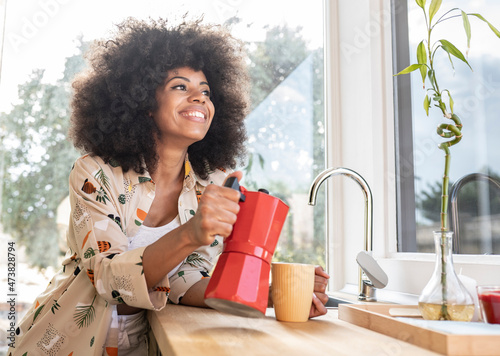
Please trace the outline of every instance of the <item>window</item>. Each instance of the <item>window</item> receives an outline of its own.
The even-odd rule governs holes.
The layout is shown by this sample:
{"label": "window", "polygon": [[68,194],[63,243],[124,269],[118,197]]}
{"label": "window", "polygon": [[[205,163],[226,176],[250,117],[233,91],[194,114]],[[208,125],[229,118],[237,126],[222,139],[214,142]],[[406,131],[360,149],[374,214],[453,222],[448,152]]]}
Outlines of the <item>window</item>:
{"label": "window", "polygon": [[[33,0],[31,6],[13,1],[1,2],[0,16],[6,13],[0,89],[0,141],[2,189],[2,224],[0,230],[6,239],[14,239],[17,243],[22,270],[18,271],[18,283],[22,286],[18,301],[31,303],[35,296],[45,288],[47,279],[35,287],[28,286],[26,265],[59,267],[57,261],[65,249],[65,231],[69,215],[67,207],[67,178],[72,164],[78,154],[65,139],[69,118],[70,81],[85,66],[81,53],[91,40],[105,36],[115,24],[130,16],[145,18],[167,14],[170,21],[176,23],[188,12],[188,18],[204,17],[205,21],[211,23],[231,23],[233,34],[247,43],[253,80],[252,111],[247,120],[250,158],[242,168],[246,176],[243,184],[249,189],[265,188],[289,204],[290,211],[276,254],[276,259],[325,264],[324,200],[319,199],[315,209],[307,205],[307,192],[314,177],[325,167],[325,142],[323,56],[323,2],[319,0],[309,2],[221,0],[211,1],[151,1],[139,4],[135,1],[81,2]],[[54,271],[49,269],[44,278],[50,278]]]}
{"label": "window", "polygon": [[[471,16],[472,37],[468,60],[475,72],[455,60],[455,71],[450,68],[449,61],[444,52],[436,55],[436,69],[440,71],[439,84],[452,92],[456,112],[464,124],[462,141],[451,149],[450,187],[462,177],[475,173],[489,175],[492,180],[498,181],[500,169],[497,142],[494,134],[497,123],[500,72],[496,64],[500,58],[499,40],[484,22]],[[397,90],[398,153],[401,175],[399,197],[401,206],[407,207],[406,212],[415,210],[416,214],[400,215],[399,222],[400,230],[409,233],[400,236],[400,251],[412,251],[427,252],[434,250],[431,231],[440,229],[439,215],[442,173],[444,165],[444,154],[436,146],[443,141],[436,133],[436,127],[443,121],[436,109],[431,109],[427,118],[421,104],[425,95],[419,75],[416,71],[410,76],[398,78]],[[457,193],[459,225],[455,227],[450,221],[450,229],[455,230],[456,238],[455,251],[464,254],[500,254],[500,232],[497,227],[500,193],[498,186],[481,180],[464,184]],[[396,66],[400,69],[416,61],[415,48],[426,32],[423,22],[422,10],[412,1],[400,3],[395,22],[395,38]],[[474,2],[454,0],[442,4],[447,9],[458,7],[469,13],[481,13],[496,26],[500,8],[495,1]],[[466,54],[466,39],[461,17],[442,22],[441,30],[437,26],[434,41],[442,34],[453,42],[462,52]]]}
{"label": "window", "polygon": [[[402,228],[399,222],[410,220],[415,214],[415,206],[401,205],[400,186],[401,182],[413,181],[413,171],[410,176],[406,166],[396,163],[396,148],[408,144],[408,139],[394,133],[401,133],[400,121],[395,120],[399,112],[404,112],[398,99],[408,84],[394,81],[395,65],[399,51],[398,43],[392,36],[405,29],[397,27],[397,19],[407,13],[405,1],[386,1],[334,2],[327,5],[326,73],[327,167],[346,167],[354,170],[365,178],[372,190],[374,210],[373,221],[373,255],[389,277],[389,285],[379,292],[379,299],[407,302],[414,302],[429,279],[434,266],[434,253],[418,253],[415,246],[414,252],[401,252],[403,247],[411,251],[411,245],[403,246],[416,235],[409,227]],[[355,261],[356,254],[363,249],[363,199],[359,188],[349,180],[335,178],[328,181],[328,242],[327,257],[332,277],[329,287],[331,291],[342,290],[357,293],[358,267]],[[453,257],[458,272],[473,278],[480,284],[495,283],[495,278],[500,272],[500,256],[483,256],[460,254]],[[404,163],[414,161],[406,156]]]}

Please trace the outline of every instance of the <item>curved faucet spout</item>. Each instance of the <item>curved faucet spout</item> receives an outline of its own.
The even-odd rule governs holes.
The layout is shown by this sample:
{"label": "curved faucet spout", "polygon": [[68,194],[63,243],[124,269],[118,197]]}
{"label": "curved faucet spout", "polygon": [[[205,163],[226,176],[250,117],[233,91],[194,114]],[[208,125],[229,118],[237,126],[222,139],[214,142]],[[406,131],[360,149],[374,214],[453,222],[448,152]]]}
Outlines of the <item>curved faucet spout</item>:
{"label": "curved faucet spout", "polygon": [[309,192],[309,200],[308,204],[314,206],[316,203],[316,198],[318,190],[322,183],[331,176],[340,175],[344,175],[349,177],[358,183],[358,184],[362,189],[365,200],[365,228],[364,245],[365,251],[372,251],[372,247],[373,239],[372,232],[373,206],[371,189],[366,181],[363,177],[353,170],[341,167],[336,168],[330,168],[323,171],[316,177],[311,186]]}
{"label": "curved faucet spout", "polygon": [[453,253],[458,254],[460,253],[460,232],[458,202],[458,195],[461,189],[467,184],[471,182],[481,181],[489,183],[494,185],[498,189],[500,189],[500,181],[493,177],[487,174],[479,173],[471,173],[463,176],[459,179],[451,186],[448,199],[448,204],[450,208],[450,213],[449,217],[451,229],[454,233],[453,240]]}
{"label": "curved faucet spout", "polygon": [[[323,171],[316,177],[311,186],[309,192],[309,205],[316,205],[316,200],[317,192],[322,182],[332,176],[339,175],[345,175],[356,181],[361,188],[363,192],[365,200],[365,210],[364,215],[365,219],[364,244],[364,250],[371,254],[372,250],[373,238],[372,229],[373,209],[372,194],[369,186],[363,177],[356,172],[346,168],[340,167],[338,168],[330,168]],[[358,300],[371,302],[376,301],[375,290],[374,286],[361,267],[359,270],[359,293]]]}

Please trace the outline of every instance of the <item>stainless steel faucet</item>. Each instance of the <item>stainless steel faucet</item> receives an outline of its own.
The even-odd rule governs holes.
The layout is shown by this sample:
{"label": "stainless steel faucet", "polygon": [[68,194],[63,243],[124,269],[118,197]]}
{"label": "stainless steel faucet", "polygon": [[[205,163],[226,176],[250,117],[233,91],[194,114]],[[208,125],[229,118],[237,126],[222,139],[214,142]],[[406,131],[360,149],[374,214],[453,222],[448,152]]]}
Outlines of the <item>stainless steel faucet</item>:
{"label": "stainless steel faucet", "polygon": [[[331,176],[340,175],[347,176],[356,181],[361,188],[363,192],[365,200],[365,208],[364,215],[365,219],[364,244],[364,250],[370,254],[372,250],[373,238],[372,230],[373,208],[372,195],[370,187],[363,177],[354,171],[346,168],[338,167],[340,168],[330,168],[325,170],[318,175],[313,182],[310,188],[309,195],[309,205],[315,205],[318,190],[322,183]],[[358,261],[360,265],[359,280],[358,282],[359,292],[358,300],[367,301],[376,301],[375,291],[375,287],[363,270],[364,266]],[[383,284],[382,289],[387,283],[387,277],[382,270],[382,274],[385,275],[385,284]],[[376,283],[380,289],[381,283]],[[378,266],[374,260],[373,261],[378,268]],[[373,267],[373,262],[369,264]]]}
{"label": "stainless steel faucet", "polygon": [[451,210],[449,215],[450,221],[451,229],[454,233],[453,240],[453,253],[457,254],[460,253],[460,240],[459,221],[458,198],[459,191],[464,187],[467,183],[475,181],[482,181],[487,182],[495,186],[500,190],[500,182],[496,179],[489,175],[481,173],[471,173],[462,177],[454,183],[450,189],[449,198],[449,205]]}

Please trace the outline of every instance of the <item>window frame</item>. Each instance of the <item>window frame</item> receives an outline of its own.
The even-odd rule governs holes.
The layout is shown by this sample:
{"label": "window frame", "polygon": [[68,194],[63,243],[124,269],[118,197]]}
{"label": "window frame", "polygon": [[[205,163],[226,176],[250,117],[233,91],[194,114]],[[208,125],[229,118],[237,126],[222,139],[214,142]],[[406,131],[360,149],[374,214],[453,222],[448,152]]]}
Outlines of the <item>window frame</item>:
{"label": "window frame", "polygon": [[[379,291],[379,300],[397,301],[407,297],[414,301],[429,279],[434,268],[435,255],[430,253],[398,252],[398,236],[416,236],[412,231],[403,228],[401,222],[415,212],[405,210],[407,216],[398,214],[398,206],[408,207],[401,195],[401,191],[408,188],[406,176],[408,167],[402,167],[402,158],[412,161],[404,154],[395,155],[404,142],[396,139],[395,130],[402,131],[401,122],[395,122],[396,115],[407,110],[404,105],[394,106],[394,92],[402,95],[401,90],[405,87],[404,78],[393,81],[394,63],[402,58],[402,53],[393,54],[393,19],[407,9],[399,7],[401,1],[389,0],[355,2],[325,1],[325,84],[327,152],[326,167],[347,167],[360,173],[370,185],[373,195],[373,256],[388,275],[389,283],[385,289]],[[362,201],[360,189],[341,179],[328,179],[327,184],[327,269],[331,277],[328,292],[357,290],[359,270],[354,257],[363,247]],[[456,271],[476,280],[478,284],[497,284],[500,273],[500,256],[468,255],[453,255]],[[401,168],[396,169],[396,161]]]}
{"label": "window frame", "polygon": [[[415,197],[413,143],[412,126],[411,77],[407,75],[402,75],[393,78],[394,92],[395,136],[396,176],[396,187],[397,205],[402,207],[397,219],[398,236],[403,237],[398,240],[398,251],[405,252],[417,252],[416,231],[416,219],[415,214],[416,208]],[[406,1],[391,0],[392,35],[393,71],[397,73],[410,65],[409,51],[408,20],[408,5]]]}

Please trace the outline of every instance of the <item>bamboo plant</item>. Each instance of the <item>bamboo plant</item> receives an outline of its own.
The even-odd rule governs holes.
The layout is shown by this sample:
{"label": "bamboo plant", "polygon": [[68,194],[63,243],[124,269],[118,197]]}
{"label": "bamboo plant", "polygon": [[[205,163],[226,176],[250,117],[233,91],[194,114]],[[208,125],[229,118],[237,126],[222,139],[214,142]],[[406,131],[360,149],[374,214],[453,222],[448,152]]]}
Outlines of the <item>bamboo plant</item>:
{"label": "bamboo plant", "polygon": [[[462,123],[459,117],[454,111],[454,102],[451,93],[448,89],[440,87],[435,67],[436,54],[443,53],[448,57],[451,66],[454,70],[453,57],[458,59],[472,69],[466,57],[459,49],[448,40],[442,39],[434,41],[431,37],[435,27],[446,21],[461,18],[467,42],[467,55],[470,47],[471,33],[470,17],[474,17],[486,23],[496,36],[500,38],[500,32],[479,13],[467,13],[457,7],[444,12],[440,17],[436,16],[442,5],[442,0],[432,0],[428,6],[425,0],[415,0],[416,4],[422,9],[427,31],[426,36],[417,46],[417,63],[411,65],[395,75],[407,74],[419,69],[426,94],[422,105],[428,117],[431,106],[438,107],[443,116],[444,123],[438,125],[437,134],[447,140],[439,144],[438,148],[444,151],[444,173],[442,179],[441,205],[440,220],[442,236],[441,247],[442,265],[441,282],[443,303],[441,309],[441,314],[440,318],[449,320],[450,316],[447,309],[446,280],[446,264],[444,250],[444,233],[448,231],[448,205],[449,175],[451,158],[450,147],[462,141]],[[431,85],[426,88],[426,81]]]}

